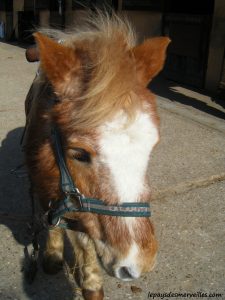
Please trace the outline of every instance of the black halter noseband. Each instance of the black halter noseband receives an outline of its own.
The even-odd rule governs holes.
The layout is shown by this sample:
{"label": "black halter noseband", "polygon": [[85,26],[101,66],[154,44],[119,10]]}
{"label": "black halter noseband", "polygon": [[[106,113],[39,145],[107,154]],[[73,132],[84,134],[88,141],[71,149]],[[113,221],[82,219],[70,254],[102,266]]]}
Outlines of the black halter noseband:
{"label": "black halter noseband", "polygon": [[95,213],[104,215],[124,217],[150,217],[150,207],[149,203],[138,202],[134,202],[124,203],[113,205],[109,205],[105,204],[102,200],[93,198],[89,198],[82,195],[74,183],[69,172],[65,162],[60,135],[58,129],[54,128],[52,134],[52,138],[53,146],[55,151],[55,155],[56,161],[58,165],[60,173],[60,184],[61,190],[64,195],[63,199],[59,200],[56,204],[56,208],[51,208],[48,213],[48,221],[51,226],[58,226],[64,228],[69,228],[68,224],[64,215],[69,212],[84,212]]}

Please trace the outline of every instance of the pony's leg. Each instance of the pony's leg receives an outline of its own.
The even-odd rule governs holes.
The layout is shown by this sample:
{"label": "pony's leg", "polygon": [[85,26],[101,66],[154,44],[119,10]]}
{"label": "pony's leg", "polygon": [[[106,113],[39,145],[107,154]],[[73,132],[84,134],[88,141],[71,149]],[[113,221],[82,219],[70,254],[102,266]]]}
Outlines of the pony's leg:
{"label": "pony's leg", "polygon": [[49,230],[46,245],[46,249],[44,253],[43,262],[43,268],[46,273],[50,274],[54,274],[61,270],[63,265],[63,253],[64,245],[63,230],[60,228],[56,228]]}
{"label": "pony's leg", "polygon": [[93,241],[89,239],[87,235],[82,233],[75,233],[75,235],[73,231],[73,239],[69,233],[69,236],[74,248],[76,260],[76,266],[79,272],[80,280],[80,284],[82,291],[83,296],[85,300],[102,300],[104,297],[102,276],[95,249]]}
{"label": "pony's leg", "polygon": [[102,277],[101,270],[98,262],[96,253],[94,245],[92,241],[93,240],[88,239],[88,242],[84,241],[83,256],[84,263],[82,269],[83,277],[82,292],[85,300],[101,300],[104,298],[104,294],[102,286],[103,286],[103,282]]}

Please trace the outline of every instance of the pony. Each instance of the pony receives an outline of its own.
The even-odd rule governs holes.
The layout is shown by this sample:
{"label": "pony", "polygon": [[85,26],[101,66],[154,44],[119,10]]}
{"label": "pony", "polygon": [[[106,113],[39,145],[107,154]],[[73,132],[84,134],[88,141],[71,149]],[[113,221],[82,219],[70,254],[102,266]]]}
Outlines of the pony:
{"label": "pony", "polygon": [[[62,196],[62,190],[60,184],[60,172],[52,139],[53,128],[60,132],[61,146],[66,167],[73,181],[81,195],[101,200],[105,206],[136,203],[143,203],[147,205],[151,198],[150,186],[146,175],[151,152],[159,140],[159,123],[154,96],[147,88],[148,83],[163,69],[166,53],[166,49],[170,41],[166,36],[146,39],[142,44],[137,45],[134,31],[129,23],[116,16],[99,15],[88,20],[88,24],[69,33],[57,31],[38,32],[34,33],[37,47],[32,50],[40,61],[40,67],[27,96],[25,104],[27,123],[25,138],[25,149],[26,163],[34,191],[44,211],[48,211],[50,205],[56,205]],[[68,235],[72,241],[81,278],[80,283],[84,299],[104,299],[101,266],[111,275],[125,281],[139,278],[142,274],[151,271],[156,263],[157,243],[152,222],[149,217],[119,216],[84,211],[67,211],[64,217],[76,221],[82,229],[74,231],[55,226],[49,230],[43,260],[44,271],[53,274],[62,269],[64,246],[64,234]]]}

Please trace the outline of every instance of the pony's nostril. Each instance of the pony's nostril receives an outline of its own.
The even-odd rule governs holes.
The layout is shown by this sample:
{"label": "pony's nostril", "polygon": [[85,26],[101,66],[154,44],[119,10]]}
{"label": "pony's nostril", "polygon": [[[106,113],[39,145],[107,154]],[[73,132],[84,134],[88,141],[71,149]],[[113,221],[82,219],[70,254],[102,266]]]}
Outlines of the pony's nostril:
{"label": "pony's nostril", "polygon": [[118,271],[118,276],[119,274],[120,279],[125,280],[131,280],[135,278],[135,276],[133,276],[130,268],[128,267],[122,266],[124,267],[120,267]]}

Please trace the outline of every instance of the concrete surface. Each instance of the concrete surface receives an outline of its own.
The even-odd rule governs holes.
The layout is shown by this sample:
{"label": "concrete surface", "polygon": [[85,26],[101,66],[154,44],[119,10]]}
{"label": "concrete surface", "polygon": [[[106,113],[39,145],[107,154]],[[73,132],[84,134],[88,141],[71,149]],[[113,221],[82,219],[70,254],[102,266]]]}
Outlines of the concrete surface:
{"label": "concrete surface", "polygon": [[[149,168],[149,176],[151,180],[154,200],[152,204],[153,220],[160,246],[159,250],[158,263],[153,272],[133,282],[123,283],[105,274],[105,298],[114,300],[129,299],[151,299],[150,293],[167,293],[171,292],[194,293],[222,293],[217,299],[225,299],[225,206],[224,202],[225,188],[224,182],[225,178],[224,162],[225,156],[225,124],[222,118],[223,110],[216,107],[218,114],[210,114],[195,107],[176,102],[171,102],[165,95],[161,95],[159,90],[158,104],[161,121],[161,142],[154,151]],[[24,247],[29,241],[23,217],[30,214],[30,207],[28,195],[28,183],[26,178],[16,178],[10,174],[10,170],[22,162],[23,156],[19,147],[19,141],[24,123],[24,99],[35,73],[36,65],[26,63],[24,56],[24,49],[14,46],[0,43],[0,136],[1,140],[0,157],[0,299],[37,300],[69,300],[74,298],[76,286],[71,276],[66,268],[56,276],[49,276],[43,273],[40,266],[35,282],[31,285],[25,284],[23,271],[24,261]],[[164,299],[186,299],[178,295],[178,297],[164,297]],[[132,285],[140,288],[135,292],[130,289]],[[5,213],[11,213],[12,218],[5,215]],[[211,299],[208,294],[204,299]]]}

